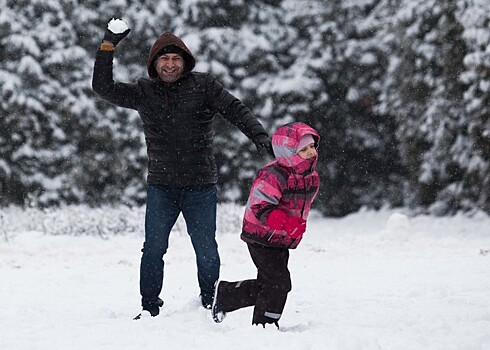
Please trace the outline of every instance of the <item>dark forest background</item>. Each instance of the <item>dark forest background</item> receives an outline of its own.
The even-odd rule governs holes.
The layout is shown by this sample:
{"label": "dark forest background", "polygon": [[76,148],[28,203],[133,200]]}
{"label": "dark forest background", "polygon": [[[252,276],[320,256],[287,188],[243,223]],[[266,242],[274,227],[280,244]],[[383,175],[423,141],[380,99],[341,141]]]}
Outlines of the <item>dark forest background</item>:
{"label": "dark forest background", "polygon": [[[51,206],[82,203],[94,206],[116,203],[142,205],[146,195],[146,151],[139,116],[133,111],[114,107],[98,99],[91,89],[93,61],[108,21],[113,17],[125,19],[133,31],[117,48],[114,73],[117,81],[131,81],[146,75],[145,62],[150,47],[160,32],[171,31],[183,38],[197,59],[196,70],[211,72],[255,113],[270,134],[280,125],[292,121],[304,121],[319,130],[321,137],[319,169],[322,185],[315,207],[328,216],[342,216],[363,208],[404,207],[417,212],[443,215],[480,210],[490,212],[490,2],[467,0],[398,0],[330,1],[266,0],[132,1],[0,0],[0,205]],[[257,157],[254,146],[232,126],[216,117],[216,155],[220,166],[219,201],[245,202],[253,176],[264,161]]]}

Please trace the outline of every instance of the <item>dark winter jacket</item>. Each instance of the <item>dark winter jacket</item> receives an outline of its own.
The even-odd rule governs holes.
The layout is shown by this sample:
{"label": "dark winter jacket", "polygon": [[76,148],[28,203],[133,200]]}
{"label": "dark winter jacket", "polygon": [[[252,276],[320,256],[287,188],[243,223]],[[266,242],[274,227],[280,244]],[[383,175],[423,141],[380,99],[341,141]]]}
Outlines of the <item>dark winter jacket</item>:
{"label": "dark winter jacket", "polygon": [[[212,122],[217,113],[236,126],[252,141],[267,134],[261,124],[248,108],[230,93],[210,74],[192,72],[195,62],[193,55],[179,38],[170,33],[163,33],[155,42],[150,51],[147,63],[148,73],[151,79],[141,78],[135,83],[122,83],[113,81],[113,52],[99,50],[96,55],[92,85],[94,91],[103,99],[117,106],[137,110],[143,123],[149,161],[147,183],[181,187],[196,184],[217,183],[217,169],[213,151],[213,131]],[[165,85],[154,69],[154,62],[159,52],[168,45],[175,45],[182,49],[185,63],[183,76],[174,83]]]}
{"label": "dark winter jacket", "polygon": [[279,209],[283,211],[289,216],[301,217],[306,220],[311,209],[311,205],[319,190],[319,176],[316,170],[317,157],[314,161],[301,158],[297,153],[297,147],[302,137],[307,134],[312,134],[317,150],[320,137],[314,129],[303,123],[292,123],[281,127],[275,132],[272,138],[272,146],[277,160],[264,166],[258,173],[252,185],[245,210],[241,238],[248,243],[257,243],[265,246],[295,249],[302,239],[293,239],[283,230],[275,230],[267,225],[267,220],[272,210]]}

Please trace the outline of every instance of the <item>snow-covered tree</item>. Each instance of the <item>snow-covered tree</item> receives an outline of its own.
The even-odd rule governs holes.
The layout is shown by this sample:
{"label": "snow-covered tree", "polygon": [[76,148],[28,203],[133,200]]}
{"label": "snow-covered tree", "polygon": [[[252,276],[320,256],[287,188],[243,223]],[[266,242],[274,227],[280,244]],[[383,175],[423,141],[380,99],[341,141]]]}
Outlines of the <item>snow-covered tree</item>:
{"label": "snow-covered tree", "polygon": [[71,117],[61,112],[69,93],[66,85],[73,82],[67,79],[68,71],[84,65],[80,60],[84,53],[77,45],[70,22],[66,21],[65,10],[70,11],[70,3],[61,3],[57,1],[31,1],[27,4],[3,0],[0,21],[3,35],[0,40],[2,68],[0,74],[2,126],[0,133],[0,146],[2,150],[2,203],[24,203],[29,200],[43,204],[57,203],[62,199],[68,200],[76,196],[70,183],[71,159],[76,149],[66,131],[67,121]]}
{"label": "snow-covered tree", "polygon": [[490,2],[483,0],[459,0],[459,17],[464,29],[462,35],[466,45],[466,54],[463,60],[465,70],[460,79],[465,84],[466,89],[463,95],[466,121],[466,134],[457,137],[451,148],[451,152],[460,168],[464,169],[461,182],[456,185],[456,190],[451,191],[452,198],[459,197],[459,207],[463,209],[482,209],[490,213]]}
{"label": "snow-covered tree", "polygon": [[[410,208],[429,209],[432,213],[443,214],[469,208],[469,202],[476,201],[481,194],[477,184],[482,184],[488,167],[488,160],[485,162],[482,150],[474,149],[477,142],[476,138],[483,125],[479,116],[468,116],[469,107],[477,100],[471,97],[471,103],[465,102],[465,98],[473,89],[468,90],[468,81],[474,78],[478,81],[475,86],[479,86],[483,75],[465,72],[464,62],[470,62],[467,43],[463,36],[464,28],[459,19],[461,14],[458,5],[462,1],[452,0],[442,2],[434,0],[430,1],[402,0],[400,1],[387,1],[387,6],[391,6],[393,13],[386,25],[386,34],[391,33],[392,56],[384,87],[381,109],[396,116],[398,126],[397,135],[400,142],[400,153],[404,164],[408,170],[408,185],[405,193],[406,203]],[[468,196],[472,190],[474,195]],[[488,13],[486,19],[488,24]]]}
{"label": "snow-covered tree", "polygon": [[0,146],[2,150],[2,204],[8,203],[45,205],[76,202],[98,203],[123,198],[126,190],[130,198],[138,198],[142,185],[136,191],[130,186],[141,171],[141,165],[138,161],[141,139],[132,130],[137,123],[129,117],[121,118],[121,113],[97,101],[91,89],[91,75],[95,51],[105,28],[95,28],[96,12],[70,1],[45,1],[35,0],[20,2],[4,0],[0,20],[3,35],[0,40],[2,68],[0,72],[2,102],[1,111]]}

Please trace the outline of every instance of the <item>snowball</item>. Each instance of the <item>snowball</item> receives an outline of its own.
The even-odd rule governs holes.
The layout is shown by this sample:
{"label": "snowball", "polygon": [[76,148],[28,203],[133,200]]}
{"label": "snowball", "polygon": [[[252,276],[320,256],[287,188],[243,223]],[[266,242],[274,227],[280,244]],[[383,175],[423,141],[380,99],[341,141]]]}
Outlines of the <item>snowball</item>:
{"label": "snowball", "polygon": [[380,233],[380,239],[384,241],[391,241],[406,242],[410,237],[410,222],[409,218],[405,215],[400,213],[392,213],[389,217],[386,222],[385,227]]}
{"label": "snowball", "polygon": [[119,34],[122,33],[128,29],[128,26],[123,20],[119,19],[115,19],[113,18],[108,24],[108,28],[111,32],[115,34]]}
{"label": "snowball", "polygon": [[394,213],[388,218],[385,229],[388,231],[398,233],[406,232],[409,230],[410,226],[409,218],[405,215],[398,213]]}

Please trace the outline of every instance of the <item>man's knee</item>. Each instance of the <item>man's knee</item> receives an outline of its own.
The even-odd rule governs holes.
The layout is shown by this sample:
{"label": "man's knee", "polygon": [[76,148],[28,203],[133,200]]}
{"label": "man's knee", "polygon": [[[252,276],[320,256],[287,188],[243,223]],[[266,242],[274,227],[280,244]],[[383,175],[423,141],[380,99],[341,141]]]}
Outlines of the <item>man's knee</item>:
{"label": "man's knee", "polygon": [[165,254],[167,250],[167,246],[148,244],[146,242],[141,250],[142,254],[143,252],[143,257],[150,258],[154,258],[161,259]]}

